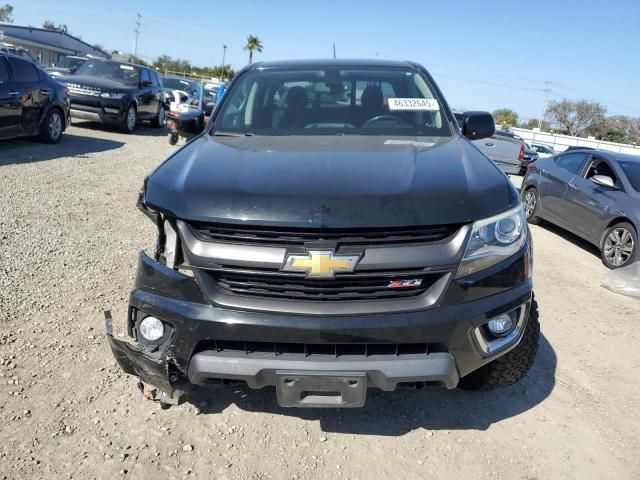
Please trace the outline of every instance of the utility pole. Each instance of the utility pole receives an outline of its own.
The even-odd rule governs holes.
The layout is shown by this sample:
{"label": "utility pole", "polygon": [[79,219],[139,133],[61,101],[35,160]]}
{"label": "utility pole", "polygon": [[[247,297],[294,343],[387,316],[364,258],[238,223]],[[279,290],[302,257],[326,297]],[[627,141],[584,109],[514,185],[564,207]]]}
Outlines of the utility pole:
{"label": "utility pole", "polygon": [[336,56],[336,50],[335,43],[333,43],[333,57],[335,60]]}
{"label": "utility pole", "polygon": [[227,45],[223,44],[223,50],[222,65],[221,76],[224,81],[225,75],[225,61]]}
{"label": "utility pole", "polygon": [[141,23],[141,18],[142,18],[141,14],[137,13],[137,15],[136,28],[134,29],[135,37],[134,56],[137,57],[138,55],[138,39],[140,31]]}
{"label": "utility pole", "polygon": [[545,94],[545,100],[543,109],[542,114],[539,120],[538,127],[540,129],[542,129],[542,124],[544,120],[548,106],[549,106],[550,98],[549,96],[551,92],[550,85],[551,87],[551,81],[545,81],[546,87],[543,91]]}

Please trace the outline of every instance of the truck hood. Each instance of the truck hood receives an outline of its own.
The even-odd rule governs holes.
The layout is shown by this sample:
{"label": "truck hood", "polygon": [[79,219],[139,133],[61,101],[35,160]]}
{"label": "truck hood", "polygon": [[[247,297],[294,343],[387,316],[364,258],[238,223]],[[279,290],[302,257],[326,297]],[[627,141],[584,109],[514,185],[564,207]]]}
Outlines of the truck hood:
{"label": "truck hood", "polygon": [[465,139],[458,137],[305,136],[215,137],[205,134],[186,145],[156,169],[147,179],[144,201],[148,206],[185,220],[321,228],[365,228],[415,226],[469,222],[505,211],[519,202],[517,191],[505,175],[484,155]]}
{"label": "truck hood", "polygon": [[65,76],[59,77],[57,80],[65,84],[72,84],[95,88],[96,88],[102,91],[125,91],[135,89],[136,87],[121,82],[89,76],[73,75],[69,75]]}

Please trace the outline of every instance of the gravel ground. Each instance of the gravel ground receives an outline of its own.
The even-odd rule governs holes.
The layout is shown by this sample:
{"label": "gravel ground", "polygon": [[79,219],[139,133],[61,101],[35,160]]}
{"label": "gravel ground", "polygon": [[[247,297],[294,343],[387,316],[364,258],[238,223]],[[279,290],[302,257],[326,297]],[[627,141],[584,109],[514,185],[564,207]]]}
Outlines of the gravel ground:
{"label": "gravel ground", "polygon": [[208,388],[182,405],[163,412],[154,402],[144,401],[133,379],[120,372],[104,339],[102,310],[109,307],[117,319],[123,318],[134,275],[137,251],[154,245],[153,225],[134,206],[144,176],[173,150],[159,131],[144,128],[130,136],[85,125],[71,128],[56,147],[21,140],[0,143],[0,471],[2,478],[210,478],[229,479],[332,478],[476,478],[483,479],[640,478],[640,420],[638,376],[640,350],[638,301],[611,293],[598,285],[605,271],[595,250],[569,234],[551,226],[532,227],[536,250],[535,280],[543,335],[537,361],[529,376],[517,386],[489,394],[429,389],[369,394],[366,407],[359,410],[287,410],[277,407],[273,390],[253,392],[243,388]]}

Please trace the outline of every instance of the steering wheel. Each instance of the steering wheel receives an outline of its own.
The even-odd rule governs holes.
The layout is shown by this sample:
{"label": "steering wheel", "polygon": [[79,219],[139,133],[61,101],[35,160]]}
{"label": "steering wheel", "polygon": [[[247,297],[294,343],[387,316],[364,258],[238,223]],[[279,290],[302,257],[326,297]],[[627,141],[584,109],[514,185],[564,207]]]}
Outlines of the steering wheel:
{"label": "steering wheel", "polygon": [[366,121],[362,126],[362,128],[368,127],[369,125],[379,121],[384,121],[384,120],[388,121],[390,120],[400,124],[405,124],[410,125],[406,121],[399,117],[392,115],[386,114],[378,115]]}

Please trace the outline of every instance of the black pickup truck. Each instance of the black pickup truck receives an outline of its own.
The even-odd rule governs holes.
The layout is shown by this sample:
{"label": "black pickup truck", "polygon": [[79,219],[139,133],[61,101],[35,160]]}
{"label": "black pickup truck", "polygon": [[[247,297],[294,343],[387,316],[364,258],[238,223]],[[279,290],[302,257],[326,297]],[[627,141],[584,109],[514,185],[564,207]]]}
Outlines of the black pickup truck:
{"label": "black pickup truck", "polygon": [[[469,141],[491,136],[495,128],[491,114],[466,111],[459,127],[436,84],[423,67],[410,62],[329,60],[262,63],[249,66],[238,74],[202,132],[170,157],[145,179],[138,206],[158,226],[157,247],[151,256],[141,251],[126,323],[132,342],[113,337],[111,314],[106,312],[107,334],[113,353],[123,370],[158,388],[163,405],[177,403],[182,393],[202,383],[242,381],[252,388],[275,386],[278,402],[284,406],[362,407],[369,387],[390,391],[401,385],[440,385],[448,388],[489,389],[514,384],[526,374],[535,359],[539,336],[538,312],[532,291],[530,238],[517,190],[495,164]],[[198,121],[187,119],[181,127],[194,133]]]}

